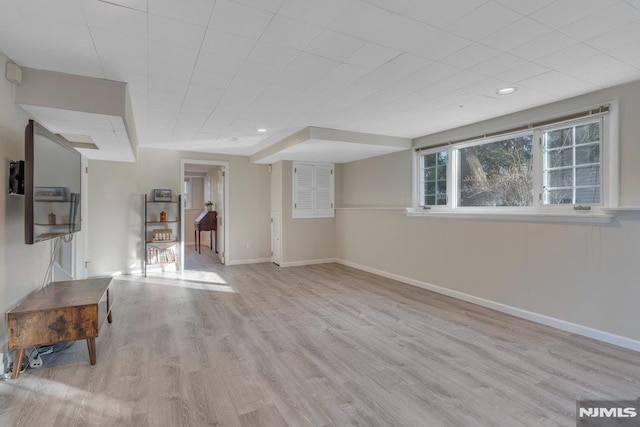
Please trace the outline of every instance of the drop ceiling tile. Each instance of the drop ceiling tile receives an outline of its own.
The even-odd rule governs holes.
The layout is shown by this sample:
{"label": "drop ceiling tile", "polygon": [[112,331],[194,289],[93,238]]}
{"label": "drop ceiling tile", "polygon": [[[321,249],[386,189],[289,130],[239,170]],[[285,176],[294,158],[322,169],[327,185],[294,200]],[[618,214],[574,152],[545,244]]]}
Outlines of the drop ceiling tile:
{"label": "drop ceiling tile", "polygon": [[485,61],[491,58],[498,56],[501,52],[497,50],[478,43],[473,43],[446,57],[441,60],[444,63],[461,68],[468,68],[472,66]]}
{"label": "drop ceiling tile", "polygon": [[13,34],[17,37],[29,34],[30,30],[29,26],[23,16],[18,10],[12,9],[0,9],[0,28],[3,33],[8,34]]}
{"label": "drop ceiling tile", "polygon": [[627,24],[640,20],[640,12],[636,9],[624,2],[620,2],[593,15],[584,18],[571,24],[563,26],[560,31],[577,40],[584,41],[616,29]]}
{"label": "drop ceiling tile", "polygon": [[326,27],[337,32],[366,40],[372,40],[374,36],[390,26],[395,22],[402,20],[399,16],[375,6],[366,4],[358,1],[351,1]]}
{"label": "drop ceiling tile", "polygon": [[255,80],[263,81],[272,83],[276,81],[283,69],[282,68],[260,63],[249,61],[245,61],[237,75],[239,77]]}
{"label": "drop ceiling tile", "polygon": [[186,2],[177,2],[174,0],[148,0],[148,12],[153,15],[157,15],[183,22],[193,24],[200,26],[207,26],[215,3],[209,0],[190,0]]}
{"label": "drop ceiling tile", "polygon": [[319,35],[321,28],[285,17],[277,14],[270,23],[262,35],[261,39],[262,41],[300,50],[304,49],[309,43]]}
{"label": "drop ceiling tile", "polygon": [[92,41],[89,29],[86,25],[75,24],[59,25],[46,19],[45,17],[39,16],[30,18],[32,28],[37,28],[32,30],[34,35],[41,37],[49,45],[57,51],[66,50],[83,50],[81,51],[96,50]]}
{"label": "drop ceiling tile", "polygon": [[365,75],[365,76],[358,80],[358,84],[364,87],[370,88],[381,89],[386,88],[400,80],[404,76],[381,69],[376,69],[378,70],[373,70]]}
{"label": "drop ceiling tile", "polygon": [[223,96],[225,92],[225,89],[215,88],[193,84],[189,84],[189,86],[184,101],[184,105],[189,108],[206,109],[212,110]]}
{"label": "drop ceiling tile", "polygon": [[525,87],[545,93],[552,94],[564,94],[573,91],[582,91],[595,90],[595,87],[580,79],[555,71],[550,71],[523,81],[520,84]]}
{"label": "drop ceiling tile", "polygon": [[251,38],[258,39],[274,16],[272,13],[237,3],[227,0],[217,0],[210,20],[209,27],[226,32]]}
{"label": "drop ceiling tile", "polygon": [[202,49],[210,53],[225,56],[232,56],[240,58],[246,58],[253,50],[256,43],[256,39],[241,36],[209,28],[206,32],[202,46]]}
{"label": "drop ceiling tile", "polygon": [[149,61],[149,78],[155,78],[172,80],[189,83],[193,69],[191,68],[159,61]]}
{"label": "drop ceiling tile", "polygon": [[195,69],[193,72],[190,83],[204,86],[223,89],[227,88],[233,79],[233,77],[229,75],[212,72],[207,71],[202,69]]}
{"label": "drop ceiling tile", "polygon": [[640,79],[640,70],[607,54],[600,54],[596,56],[561,68],[561,72],[574,77],[601,87],[602,83],[602,76],[606,75],[608,79],[614,82],[613,84],[618,84],[627,81]]}
{"label": "drop ceiling tile", "polygon": [[354,83],[370,73],[371,71],[369,68],[345,63],[344,63],[338,65],[326,74],[324,78],[329,80],[343,84],[350,84]]}
{"label": "drop ceiling tile", "polygon": [[548,68],[558,70],[569,65],[595,56],[601,53],[597,50],[585,44],[580,43],[559,51],[536,60],[536,63],[548,67]]}
{"label": "drop ceiling tile", "polygon": [[461,89],[468,86],[478,82],[486,79],[487,77],[481,74],[466,70],[461,71],[451,75],[444,79],[437,82],[438,86],[449,88],[456,90]]}
{"label": "drop ceiling tile", "polygon": [[78,0],[58,0],[54,1],[46,0],[19,0],[14,2],[15,6],[20,10],[27,19],[38,16],[46,17],[53,22],[57,22],[59,25],[74,24],[86,24],[84,15],[82,12],[82,1]]}
{"label": "drop ceiling tile", "polygon": [[619,0],[564,0],[553,2],[529,15],[529,17],[545,25],[555,29],[561,29],[570,24],[598,12],[619,2]]}
{"label": "drop ceiling tile", "polygon": [[609,51],[609,55],[613,56],[613,57],[626,62],[632,61],[640,57],[640,42],[635,42],[637,43],[628,44],[613,50]]}
{"label": "drop ceiling tile", "polygon": [[349,108],[359,101],[371,95],[377,91],[377,89],[370,87],[362,86],[358,84],[353,84],[338,94],[329,98],[324,103],[327,107],[340,109]]}
{"label": "drop ceiling tile", "polygon": [[640,41],[640,21],[635,21],[626,25],[625,25],[593,38],[586,40],[585,43],[594,48],[604,52],[617,48],[623,45]]}
{"label": "drop ceiling tile", "polygon": [[196,64],[196,70],[203,70],[211,72],[233,76],[238,73],[246,59],[232,56],[225,56],[217,54],[213,54],[209,52],[201,51]]}
{"label": "drop ceiling tile", "polygon": [[386,72],[403,77],[414,73],[424,68],[432,63],[430,60],[414,55],[407,53],[403,53],[378,68],[381,71]]}
{"label": "drop ceiling tile", "polygon": [[407,76],[399,82],[409,90],[412,88],[415,90],[432,84],[460,71],[460,68],[439,62],[435,62],[411,75]]}
{"label": "drop ceiling tile", "polygon": [[198,49],[190,49],[155,41],[149,41],[149,51],[148,55],[149,61],[160,62],[165,62],[186,67],[194,68],[198,55]]}
{"label": "drop ceiling tile", "polygon": [[87,22],[91,28],[97,28],[126,34],[144,38],[147,38],[147,14],[139,11],[118,6],[100,1],[90,0],[82,0],[83,9]]}
{"label": "drop ceiling tile", "polygon": [[343,0],[285,0],[277,12],[278,14],[324,28],[346,7],[348,3]]}
{"label": "drop ceiling tile", "polygon": [[541,37],[553,31],[552,29],[528,18],[524,18],[497,31],[480,40],[482,44],[489,46],[502,51],[508,51],[526,43]]}
{"label": "drop ceiling tile", "polygon": [[526,0],[495,0],[496,2],[501,4],[506,7],[523,15],[528,15],[557,0],[538,0],[534,1]]}
{"label": "drop ceiling tile", "polygon": [[182,22],[156,15],[149,15],[148,19],[149,31],[149,38],[150,40],[194,50],[199,49],[202,43],[206,29],[205,27]]}
{"label": "drop ceiling tile", "polygon": [[308,45],[303,49],[307,52],[330,59],[338,61],[344,61],[359,49],[365,45],[365,41],[329,30],[324,30]]}
{"label": "drop ceiling tile", "polygon": [[461,18],[486,2],[486,0],[433,0],[425,1],[403,0],[394,0],[392,3],[387,0],[364,0],[368,3],[404,16],[441,28]]}
{"label": "drop ceiling tile", "polygon": [[515,67],[500,73],[496,74],[493,76],[508,83],[518,83],[522,81],[550,71],[550,69],[541,65],[531,62],[527,62],[522,65]]}
{"label": "drop ceiling tile", "polygon": [[259,41],[254,47],[247,59],[250,61],[268,65],[275,67],[282,68],[286,67],[294,58],[300,54],[300,50],[288,48],[270,43]]}
{"label": "drop ceiling tile", "polygon": [[507,53],[504,53],[468,68],[471,70],[488,76],[493,76],[502,72],[509,70],[526,63],[527,61]]}
{"label": "drop ceiling tile", "polygon": [[489,1],[446,27],[446,29],[453,32],[458,35],[474,40],[478,40],[511,24],[521,19],[523,16],[493,1]]}
{"label": "drop ceiling tile", "polygon": [[151,77],[148,80],[148,89],[151,91],[163,92],[174,93],[180,95],[186,94],[189,83],[163,78]]}
{"label": "drop ceiling tile", "polygon": [[283,0],[233,0],[236,2],[244,5],[249,6],[260,9],[270,12],[275,13],[280,9]]}
{"label": "drop ceiling tile", "polygon": [[372,68],[378,68],[396,57],[400,55],[400,51],[371,43],[367,43],[349,57],[346,62],[356,65]]}
{"label": "drop ceiling tile", "polygon": [[90,28],[92,38],[98,52],[102,55],[106,54],[142,58],[147,58],[148,54],[148,41],[144,38],[131,36],[123,33],[119,33],[96,28]]}
{"label": "drop ceiling tile", "polygon": [[276,83],[279,85],[296,89],[305,89],[314,83],[339,65],[337,62],[303,52],[297,57],[292,62],[282,73]]}
{"label": "drop ceiling tile", "polygon": [[566,36],[559,32],[554,31],[549,33],[509,51],[512,55],[517,56],[526,60],[532,61],[569,47],[576,44],[575,40]]}
{"label": "drop ceiling tile", "polygon": [[482,95],[491,98],[500,98],[502,97],[495,92],[503,87],[507,86],[507,82],[500,79],[490,77],[471,84],[465,87],[464,90],[466,92],[477,95]]}

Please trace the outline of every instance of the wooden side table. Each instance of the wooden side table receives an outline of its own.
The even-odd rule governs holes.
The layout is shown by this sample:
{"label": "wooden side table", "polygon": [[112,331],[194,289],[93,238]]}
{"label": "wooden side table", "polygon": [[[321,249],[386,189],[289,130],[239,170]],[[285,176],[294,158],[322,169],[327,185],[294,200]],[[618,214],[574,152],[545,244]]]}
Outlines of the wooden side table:
{"label": "wooden side table", "polygon": [[8,350],[17,350],[12,378],[18,378],[26,349],[30,347],[86,339],[91,366],[96,364],[96,351],[95,340],[105,319],[110,323],[112,322],[112,296],[110,291],[111,277],[53,282],[26,297],[20,304],[7,313],[8,337]]}

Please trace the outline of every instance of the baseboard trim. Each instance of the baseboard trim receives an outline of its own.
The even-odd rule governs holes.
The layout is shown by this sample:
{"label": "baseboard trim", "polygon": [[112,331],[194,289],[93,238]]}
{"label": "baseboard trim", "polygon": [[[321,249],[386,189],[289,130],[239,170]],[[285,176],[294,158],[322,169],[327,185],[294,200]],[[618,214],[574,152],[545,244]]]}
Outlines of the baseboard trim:
{"label": "baseboard trim", "polygon": [[259,259],[245,259],[233,260],[229,260],[224,264],[228,266],[236,265],[253,264],[262,263],[266,263],[271,262],[271,258],[261,258]]}
{"label": "baseboard trim", "polygon": [[283,262],[279,263],[280,267],[292,267],[312,265],[318,264],[333,263],[338,261],[334,258],[329,258],[327,259],[323,259],[309,260],[297,261]]}
{"label": "baseboard trim", "polygon": [[579,335],[632,350],[640,352],[640,341],[559,319],[489,300],[478,297],[399,275],[341,259],[335,259],[336,263],[421,288],[454,298],[477,305],[488,308],[534,322]]}

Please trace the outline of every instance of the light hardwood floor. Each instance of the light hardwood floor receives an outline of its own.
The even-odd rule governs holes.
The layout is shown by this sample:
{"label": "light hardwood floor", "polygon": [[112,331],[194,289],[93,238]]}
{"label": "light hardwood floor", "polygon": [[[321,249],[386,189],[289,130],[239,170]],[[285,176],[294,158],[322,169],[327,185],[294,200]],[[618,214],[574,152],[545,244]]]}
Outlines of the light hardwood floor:
{"label": "light hardwood floor", "polygon": [[115,299],[113,324],[105,325],[97,342],[97,365],[89,366],[86,346],[80,342],[64,352],[45,359],[45,367],[27,371],[17,380],[0,382],[0,426],[72,426],[76,425],[141,426],[283,426],[350,425],[373,426],[574,426],[576,399],[638,398],[640,394],[640,354],[559,331],[336,264],[281,269],[268,263],[197,271],[180,281],[166,277],[122,277],[113,283]]}

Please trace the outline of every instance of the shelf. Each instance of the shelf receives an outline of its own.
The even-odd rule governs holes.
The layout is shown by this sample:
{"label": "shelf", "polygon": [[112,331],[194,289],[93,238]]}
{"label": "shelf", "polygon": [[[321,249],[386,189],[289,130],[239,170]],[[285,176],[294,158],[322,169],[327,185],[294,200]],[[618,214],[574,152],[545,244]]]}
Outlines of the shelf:
{"label": "shelf", "polygon": [[181,202],[177,201],[146,201],[147,204],[159,203],[164,204],[178,204]]}
{"label": "shelf", "polygon": [[179,221],[175,220],[173,221],[149,221],[145,223],[147,224],[166,224],[179,223]]}
{"label": "shelf", "polygon": [[[144,220],[144,251],[142,260],[143,264],[143,272],[146,277],[147,267],[171,265],[176,265],[177,269],[180,269],[181,243],[181,197],[179,194],[176,200],[166,201],[148,200],[148,196],[144,194],[144,212],[142,217]],[[159,218],[158,211],[167,211],[162,213],[162,218],[171,218],[171,220],[164,221],[154,220],[148,220]],[[154,240],[153,237],[171,237],[171,239],[163,240]],[[152,240],[147,240],[150,236]]]}
{"label": "shelf", "polygon": [[42,223],[34,223],[34,225],[39,226],[54,227],[58,227],[63,226],[68,227],[72,225],[73,224],[65,223],[58,223],[54,224]]}
{"label": "shelf", "polygon": [[34,200],[35,203],[77,203],[77,201],[73,201],[67,200],[69,201],[59,200]]}
{"label": "shelf", "polygon": [[148,263],[147,261],[146,265],[149,267],[154,266],[166,265],[175,264],[178,262],[176,261],[171,261],[171,262],[153,263]]}
{"label": "shelf", "polygon": [[175,243],[179,243],[179,241],[174,239],[175,240],[156,240],[146,241],[147,244],[162,244]]}

